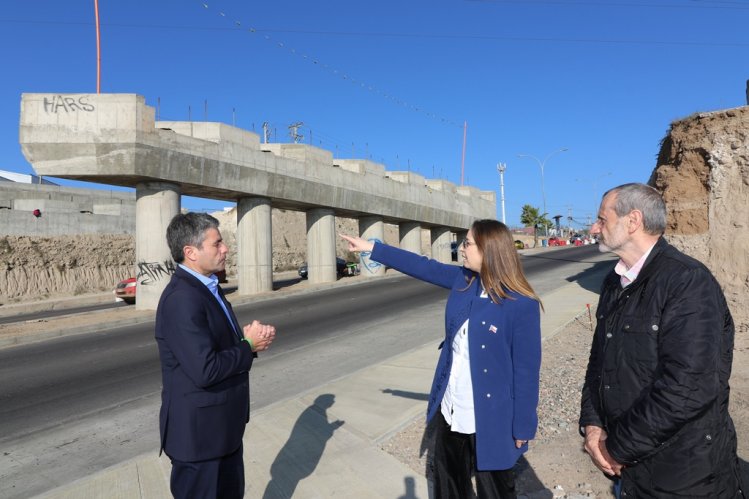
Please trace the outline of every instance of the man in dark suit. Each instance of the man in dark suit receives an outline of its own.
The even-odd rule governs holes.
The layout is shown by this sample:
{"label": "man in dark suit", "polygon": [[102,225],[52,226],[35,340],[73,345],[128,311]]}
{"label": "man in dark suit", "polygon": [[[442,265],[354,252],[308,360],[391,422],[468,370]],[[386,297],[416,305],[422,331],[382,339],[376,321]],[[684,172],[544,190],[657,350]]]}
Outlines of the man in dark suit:
{"label": "man in dark suit", "polygon": [[161,450],[165,451],[172,461],[171,492],[175,498],[242,498],[245,490],[242,439],[249,416],[249,371],[256,353],[269,347],[275,335],[275,327],[256,322],[241,328],[214,275],[224,269],[227,247],[223,241],[215,218],[202,212],[175,215],[167,229],[167,241],[173,258],[178,265],[159,302],[155,327],[162,369],[162,404],[160,414]]}

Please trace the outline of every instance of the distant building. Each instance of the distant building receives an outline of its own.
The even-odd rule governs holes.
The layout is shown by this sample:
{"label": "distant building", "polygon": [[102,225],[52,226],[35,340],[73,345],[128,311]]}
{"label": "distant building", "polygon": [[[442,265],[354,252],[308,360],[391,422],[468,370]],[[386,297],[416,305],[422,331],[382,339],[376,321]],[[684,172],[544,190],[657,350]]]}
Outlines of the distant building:
{"label": "distant building", "polygon": [[29,184],[58,185],[55,183],[36,175],[24,174],[2,170],[0,170],[0,182],[11,182]]}

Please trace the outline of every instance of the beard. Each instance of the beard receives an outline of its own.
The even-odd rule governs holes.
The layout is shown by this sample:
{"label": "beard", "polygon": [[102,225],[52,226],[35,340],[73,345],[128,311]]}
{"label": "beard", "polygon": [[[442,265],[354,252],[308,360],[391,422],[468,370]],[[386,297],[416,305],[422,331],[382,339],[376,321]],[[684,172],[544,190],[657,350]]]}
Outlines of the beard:
{"label": "beard", "polygon": [[626,229],[621,225],[617,225],[608,237],[604,237],[603,232],[599,236],[599,242],[598,244],[600,252],[616,252],[616,250],[620,249],[626,241],[627,236]]}

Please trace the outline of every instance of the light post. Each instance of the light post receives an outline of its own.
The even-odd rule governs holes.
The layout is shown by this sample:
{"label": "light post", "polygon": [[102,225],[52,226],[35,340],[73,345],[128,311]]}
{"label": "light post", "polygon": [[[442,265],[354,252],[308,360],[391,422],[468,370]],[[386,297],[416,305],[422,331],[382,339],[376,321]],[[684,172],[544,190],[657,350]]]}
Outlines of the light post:
{"label": "light post", "polygon": [[506,225],[505,210],[504,182],[504,173],[506,170],[506,163],[497,163],[497,170],[500,176],[500,197],[501,203],[502,223]]}
{"label": "light post", "polygon": [[[518,154],[517,157],[520,158],[530,158],[535,160],[538,164],[540,168],[541,174],[541,184],[543,203],[543,216],[547,216],[546,205],[546,198],[544,184],[544,168],[546,161],[556,154],[563,152],[569,149],[564,147],[559,149],[552,152],[545,157],[543,161],[539,160],[536,156],[528,154]],[[544,223],[546,237],[548,237],[548,225]]]}

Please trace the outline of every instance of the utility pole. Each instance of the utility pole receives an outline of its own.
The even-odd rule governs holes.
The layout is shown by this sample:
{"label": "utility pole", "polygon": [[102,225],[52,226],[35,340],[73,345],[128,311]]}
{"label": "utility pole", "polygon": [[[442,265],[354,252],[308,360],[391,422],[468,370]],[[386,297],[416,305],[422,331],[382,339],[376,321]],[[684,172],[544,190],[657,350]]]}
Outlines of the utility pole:
{"label": "utility pole", "polygon": [[506,225],[505,206],[504,183],[504,173],[506,170],[506,163],[497,163],[497,170],[500,176],[500,195],[501,205],[502,223]]}
{"label": "utility pole", "polygon": [[568,225],[568,237],[571,236],[572,232],[572,228],[571,226],[573,218],[572,215],[572,210],[573,206],[571,205],[567,205],[568,213],[567,219]]}

